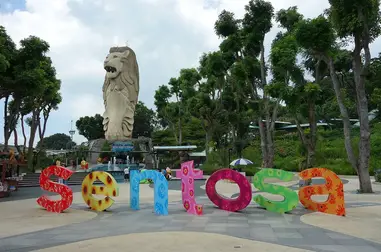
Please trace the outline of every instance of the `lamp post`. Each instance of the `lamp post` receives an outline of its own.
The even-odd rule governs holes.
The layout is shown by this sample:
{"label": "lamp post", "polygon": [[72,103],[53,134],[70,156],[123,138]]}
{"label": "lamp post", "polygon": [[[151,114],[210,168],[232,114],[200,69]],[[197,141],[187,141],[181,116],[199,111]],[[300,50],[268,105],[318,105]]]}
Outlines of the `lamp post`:
{"label": "lamp post", "polygon": [[231,168],[230,165],[231,160],[231,156],[232,148],[229,148],[228,151],[228,158],[229,162],[228,160],[229,164],[229,168]]}

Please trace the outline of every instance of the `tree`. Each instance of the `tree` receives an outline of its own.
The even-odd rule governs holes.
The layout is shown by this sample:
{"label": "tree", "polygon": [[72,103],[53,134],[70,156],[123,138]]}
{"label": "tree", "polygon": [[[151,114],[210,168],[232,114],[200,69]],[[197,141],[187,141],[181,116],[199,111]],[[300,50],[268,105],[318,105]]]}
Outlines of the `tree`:
{"label": "tree", "polygon": [[[15,127],[17,120],[15,114],[17,114],[17,108],[13,104],[11,112],[8,108],[8,103],[12,100],[10,100],[14,90],[13,62],[17,51],[14,43],[10,37],[8,36],[4,27],[0,25],[0,99],[4,99],[4,151],[8,151],[8,142],[12,132]],[[16,113],[11,115],[10,112]]]}
{"label": "tree", "polygon": [[[184,121],[190,114],[188,101],[196,94],[195,86],[200,83],[201,77],[196,69],[191,68],[189,69],[181,69],[180,74],[178,78],[171,78],[168,83],[168,85],[162,85],[155,93],[155,105],[157,108],[158,117],[163,127],[169,126],[172,130],[176,140],[177,144],[181,145],[183,141],[183,129],[182,129]],[[173,97],[175,98],[175,102],[169,101]]]}
{"label": "tree", "polygon": [[355,155],[351,156],[352,161],[359,176],[361,192],[372,192],[372,187],[369,174],[370,142],[370,130],[368,114],[368,101],[366,91],[366,80],[369,74],[369,67],[371,63],[371,55],[369,47],[370,43],[380,36],[381,28],[380,1],[376,0],[354,1],[330,0],[329,17],[339,37],[345,39],[354,39],[354,48],[352,54],[352,60],[355,84],[357,106],[360,128],[359,157],[355,164]]}
{"label": "tree", "polygon": [[378,57],[373,58],[369,67],[369,71],[367,87],[367,92],[370,96],[369,110],[376,109],[378,109],[378,113],[377,116],[380,117],[381,115],[381,89],[379,86],[379,81],[381,78],[381,53],[379,53]]}
{"label": "tree", "polygon": [[[17,53],[14,69],[16,89],[13,95],[13,101],[17,110],[17,114],[21,114],[22,124],[24,123],[24,116],[30,115],[28,122],[30,129],[27,158],[28,162],[28,167],[34,170],[33,153],[33,147],[36,133],[39,129],[39,135],[42,140],[45,133],[48,118],[51,111],[57,108],[62,99],[59,92],[60,88],[60,81],[56,77],[56,72],[51,60],[46,54],[49,50],[49,44],[45,41],[35,36],[31,36],[20,41],[21,47]],[[22,126],[24,138],[25,136],[25,128],[23,124]],[[41,126],[41,112],[43,117],[43,121]]]}
{"label": "tree", "polygon": [[[272,44],[270,58],[273,77],[271,84],[267,86],[266,91],[273,97],[281,98],[287,105],[287,107],[292,114],[295,121],[300,139],[306,151],[306,161],[302,163],[302,168],[310,168],[314,166],[314,161],[317,138],[317,111],[316,106],[323,102],[321,82],[325,74],[326,65],[320,60],[312,60],[313,56],[309,55],[307,51],[302,52],[307,59],[304,65],[297,65],[297,57],[302,51],[295,38],[295,30],[303,19],[303,15],[299,14],[296,5],[287,9],[280,10],[276,15],[276,19],[285,31],[278,34]],[[311,72],[315,79],[314,83],[304,79],[304,67]],[[309,130],[307,135],[300,125],[302,121],[307,121],[309,125]],[[324,99],[328,99],[326,93]]]}
{"label": "tree", "polygon": [[[257,0],[253,1],[250,1],[246,7],[245,5],[246,13],[243,20],[243,29],[247,35],[248,39],[248,48],[252,48],[253,53],[256,53],[258,46],[260,50],[260,68],[261,74],[260,81],[260,85],[256,85],[256,90],[263,89],[263,100],[260,104],[258,123],[261,140],[261,146],[263,162],[263,166],[272,168],[274,165],[274,142],[273,138],[278,107],[279,107],[280,99],[276,100],[274,105],[271,107],[271,99],[268,93],[264,90],[266,86],[267,84],[267,75],[265,57],[265,52],[264,43],[265,35],[269,32],[272,27],[272,20],[274,13],[274,9],[270,2],[266,2],[262,0]],[[265,121],[265,126],[263,123],[263,117]]]}
{"label": "tree", "polygon": [[[368,75],[367,70],[370,63],[369,52],[367,42],[369,39],[369,32],[363,26],[370,28],[372,24],[367,23],[356,15],[364,15],[363,10],[359,10],[355,12],[350,12],[354,7],[331,5],[330,13],[331,23],[325,17],[321,16],[314,19],[301,22],[296,32],[296,37],[299,44],[307,50],[311,52],[317,60],[323,60],[327,64],[343,122],[345,145],[349,162],[357,173],[359,177],[361,192],[372,192],[372,188],[369,173],[370,135],[368,112],[368,105],[364,78]],[[348,94],[354,93],[357,106],[357,112],[360,123],[360,132],[359,155],[356,159],[351,140],[351,127],[348,110],[345,102],[345,98],[341,89],[341,84],[338,75],[337,65],[335,65],[335,59],[340,55],[340,51],[336,42],[335,32],[342,37],[353,35],[355,43],[355,48],[352,54],[352,60],[353,64],[352,69],[354,74],[355,92],[348,92]],[[346,14],[354,18],[354,24],[346,24],[347,28],[344,27],[343,21],[348,19],[343,17],[341,11],[347,11]],[[365,64],[357,53],[363,49],[365,50]],[[348,34],[348,29],[352,29],[352,33]],[[366,30],[361,30],[359,35],[359,29],[362,28]],[[373,17],[368,17],[370,22]],[[372,6],[378,10],[378,6]],[[363,6],[367,8],[370,6]]]}
{"label": "tree", "polygon": [[[242,20],[235,19],[232,13],[224,11],[220,14],[215,24],[215,28],[216,34],[224,39],[220,45],[220,50],[227,56],[225,56],[229,70],[225,79],[227,81],[224,90],[229,100],[229,112],[230,116],[229,121],[234,123],[232,136],[238,153],[242,149],[244,136],[247,132],[249,119],[258,123],[261,142],[261,146],[263,166],[268,167],[273,167],[274,157],[274,143],[273,139],[274,133],[275,121],[280,100],[274,100],[264,90],[267,85],[267,68],[265,60],[265,53],[264,42],[265,36],[270,30],[272,26],[272,20],[274,13],[273,7],[270,2],[259,0],[251,0],[245,7],[245,14]],[[264,91],[262,96],[260,91]],[[231,102],[235,103],[233,107]],[[226,92],[228,89],[230,93]]]}
{"label": "tree", "polygon": [[134,123],[132,135],[133,138],[144,137],[148,137],[149,139],[152,135],[154,129],[155,119],[155,114],[153,110],[146,107],[144,103],[140,101],[136,104],[135,110]]}
{"label": "tree", "polygon": [[84,136],[88,141],[97,139],[104,138],[103,121],[103,117],[99,114],[95,114],[95,116],[90,116],[80,117],[76,122],[76,126],[80,135]]}
{"label": "tree", "polygon": [[76,143],[71,140],[71,137],[63,133],[57,133],[50,136],[44,138],[38,142],[36,148],[39,149],[51,149],[55,150],[68,149],[76,145]]}

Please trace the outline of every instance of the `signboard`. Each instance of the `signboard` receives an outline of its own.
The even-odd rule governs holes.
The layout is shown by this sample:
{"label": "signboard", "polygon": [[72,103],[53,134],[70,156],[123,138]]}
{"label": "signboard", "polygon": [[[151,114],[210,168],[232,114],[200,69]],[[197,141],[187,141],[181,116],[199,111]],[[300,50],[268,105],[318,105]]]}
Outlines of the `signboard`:
{"label": "signboard", "polygon": [[112,144],[112,151],[115,152],[129,152],[133,150],[134,148],[134,146],[132,142],[116,142]]}

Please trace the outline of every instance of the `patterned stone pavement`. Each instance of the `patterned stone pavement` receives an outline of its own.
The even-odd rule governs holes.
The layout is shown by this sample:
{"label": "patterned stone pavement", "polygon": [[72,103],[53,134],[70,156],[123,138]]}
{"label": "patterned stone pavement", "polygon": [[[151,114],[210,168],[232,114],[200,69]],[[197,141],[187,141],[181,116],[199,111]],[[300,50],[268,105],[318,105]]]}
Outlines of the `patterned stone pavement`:
{"label": "patterned stone pavement", "polygon": [[[359,251],[366,252],[381,251],[381,245],[361,239],[312,226],[300,222],[300,216],[309,212],[300,206],[289,214],[282,215],[266,211],[253,204],[239,213],[233,213],[220,210],[213,206],[201,188],[196,190],[198,202],[204,204],[204,216],[193,216],[186,213],[183,208],[181,202],[169,203],[169,216],[154,216],[152,204],[141,204],[141,210],[137,211],[130,210],[128,205],[115,203],[109,212],[100,212],[96,218],[89,221],[41,231],[14,236],[0,239],[0,252],[22,252],[51,247],[68,243],[90,239],[111,236],[133,233],[172,231],[185,231],[206,232],[224,234],[236,237],[272,243],[316,251]],[[354,207],[380,204],[363,202],[354,204],[347,204],[347,207]],[[84,204],[73,204],[72,208],[85,210]],[[170,187],[178,188],[175,181]]]}

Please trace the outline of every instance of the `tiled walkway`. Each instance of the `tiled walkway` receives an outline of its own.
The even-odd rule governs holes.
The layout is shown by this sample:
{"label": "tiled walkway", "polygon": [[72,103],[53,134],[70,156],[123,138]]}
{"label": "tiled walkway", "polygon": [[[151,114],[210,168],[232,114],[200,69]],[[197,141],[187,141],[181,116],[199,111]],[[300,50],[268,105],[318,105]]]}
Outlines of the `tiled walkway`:
{"label": "tiled walkway", "polygon": [[[180,202],[173,202],[169,204],[169,216],[155,216],[152,210],[152,204],[142,204],[139,211],[131,211],[128,205],[115,203],[110,212],[99,213],[96,218],[89,221],[46,230],[9,237],[0,239],[0,251],[9,252],[19,252],[30,251],[95,238],[134,233],[176,231],[190,231],[225,234],[230,236],[272,243],[316,251],[339,251],[368,252],[381,251],[381,244],[375,243],[358,238],[301,223],[300,217],[309,212],[300,206],[289,214],[282,215],[269,212],[257,207],[254,203],[240,213],[233,213],[220,210],[213,206],[206,196],[203,190],[198,190],[198,203],[204,204],[204,216],[193,216],[186,213]],[[346,207],[358,207],[367,205],[380,205],[379,203],[363,202],[348,203]],[[73,204],[72,208],[87,211],[84,204]]]}

